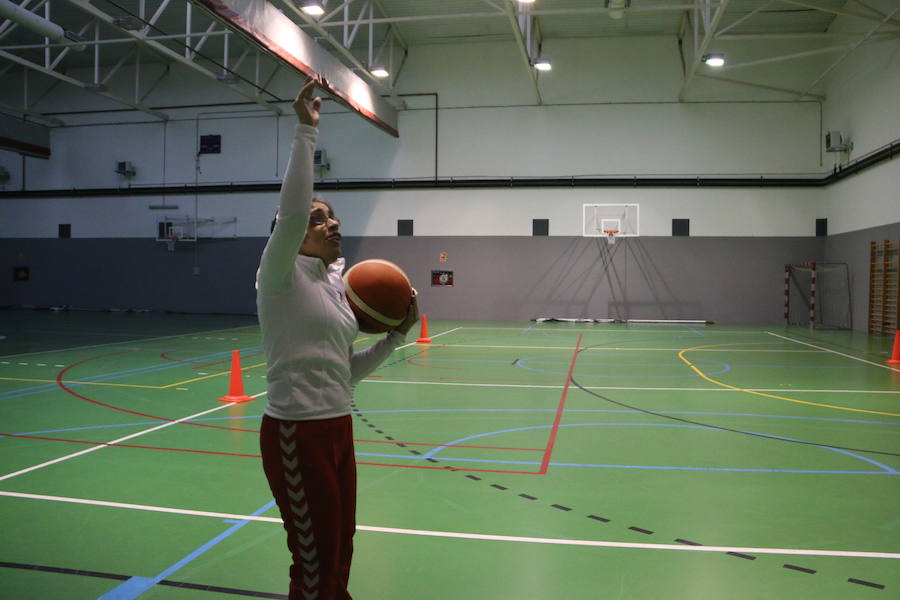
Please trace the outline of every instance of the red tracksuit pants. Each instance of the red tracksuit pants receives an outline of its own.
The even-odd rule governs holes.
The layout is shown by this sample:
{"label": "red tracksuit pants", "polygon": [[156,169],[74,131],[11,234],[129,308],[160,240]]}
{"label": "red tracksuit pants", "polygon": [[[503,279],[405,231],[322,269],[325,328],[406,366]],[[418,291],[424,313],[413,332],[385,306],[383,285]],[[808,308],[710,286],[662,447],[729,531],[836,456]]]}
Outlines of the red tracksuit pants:
{"label": "red tracksuit pants", "polygon": [[263,466],[272,493],[280,510],[293,562],[290,571],[290,600],[351,600],[347,588],[353,549],[352,540],[355,530],[356,492],[356,469],[350,416],[324,420],[300,421],[283,421],[264,415],[262,420],[260,442]]}

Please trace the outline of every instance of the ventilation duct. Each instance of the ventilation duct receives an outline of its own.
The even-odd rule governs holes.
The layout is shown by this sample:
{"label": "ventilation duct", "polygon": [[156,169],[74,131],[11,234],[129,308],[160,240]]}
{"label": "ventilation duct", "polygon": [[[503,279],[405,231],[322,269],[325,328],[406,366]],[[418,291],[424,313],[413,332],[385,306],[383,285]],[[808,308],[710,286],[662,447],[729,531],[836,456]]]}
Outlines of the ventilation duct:
{"label": "ventilation duct", "polygon": [[[51,40],[60,43],[84,41],[77,34],[65,30],[60,26],[53,22],[43,18],[30,11],[19,6],[9,0],[0,0],[0,17],[6,18]],[[80,51],[85,50],[85,44],[73,46],[73,49]]]}

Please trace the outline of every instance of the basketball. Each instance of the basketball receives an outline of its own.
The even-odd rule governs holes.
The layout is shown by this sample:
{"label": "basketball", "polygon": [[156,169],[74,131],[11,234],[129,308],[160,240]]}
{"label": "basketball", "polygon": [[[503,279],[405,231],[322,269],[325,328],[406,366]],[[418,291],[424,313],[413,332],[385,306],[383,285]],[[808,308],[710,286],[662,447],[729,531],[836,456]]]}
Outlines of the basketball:
{"label": "basketball", "polygon": [[389,261],[380,259],[369,259],[356,264],[345,273],[343,278],[347,300],[356,317],[361,331],[367,333],[382,333],[401,324],[407,315],[414,293],[408,277],[399,266]]}

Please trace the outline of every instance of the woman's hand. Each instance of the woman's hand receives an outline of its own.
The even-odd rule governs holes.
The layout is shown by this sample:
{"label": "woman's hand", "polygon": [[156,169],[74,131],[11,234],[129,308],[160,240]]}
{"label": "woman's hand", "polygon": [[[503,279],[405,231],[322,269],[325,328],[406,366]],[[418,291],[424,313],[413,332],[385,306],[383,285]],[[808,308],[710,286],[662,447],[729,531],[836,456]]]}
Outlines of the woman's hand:
{"label": "woman's hand", "polygon": [[314,127],[318,126],[320,115],[319,111],[322,101],[321,97],[313,97],[313,93],[317,83],[316,79],[308,77],[303,87],[298,94],[292,105],[298,117],[301,124],[309,125]]}
{"label": "woman's hand", "polygon": [[416,293],[414,289],[414,294],[405,320],[394,329],[405,336],[415,323],[419,320],[419,316]]}

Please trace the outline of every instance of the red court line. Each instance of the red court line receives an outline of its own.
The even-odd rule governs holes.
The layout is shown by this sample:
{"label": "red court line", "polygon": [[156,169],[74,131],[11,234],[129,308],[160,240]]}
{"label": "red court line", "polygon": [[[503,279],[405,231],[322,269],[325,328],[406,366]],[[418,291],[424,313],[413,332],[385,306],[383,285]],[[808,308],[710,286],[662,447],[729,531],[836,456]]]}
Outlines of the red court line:
{"label": "red court line", "polygon": [[408,465],[384,463],[357,462],[357,465],[392,467],[414,469],[434,470],[452,472],[468,472],[491,473],[511,474],[534,475],[541,474],[537,472],[505,470],[474,469],[443,466],[445,467],[417,465]]}
{"label": "red court line", "polygon": [[424,446],[429,447],[452,448],[485,449],[498,450],[529,451],[535,451],[539,452],[544,451],[544,448],[526,448],[504,447],[483,446],[471,445],[420,443],[400,441],[354,439],[354,442],[359,443],[394,444],[401,444],[413,446]]}
{"label": "red court line", "polygon": [[[158,420],[168,422],[172,422],[176,420],[159,416],[126,409],[118,407],[91,399],[76,392],[64,384],[62,380],[64,373],[73,368],[84,363],[104,357],[127,353],[133,351],[119,351],[90,357],[71,364],[59,371],[56,377],[57,385],[66,392],[82,400],[114,410]],[[183,424],[223,430],[255,433],[259,431],[225,427],[185,421],[182,421]]]}
{"label": "red court line", "polygon": [[[12,434],[0,432],[0,436],[81,444],[96,446],[118,447],[155,450],[227,456],[255,458],[262,458],[256,454],[247,454],[205,450],[175,448],[115,443],[99,442],[29,435]],[[357,462],[358,465],[390,467],[414,469],[474,472],[511,474],[526,474],[533,475],[539,473],[526,471],[476,469],[427,466],[423,465],[411,465],[365,462]]]}
{"label": "red court line", "polygon": [[[185,359],[180,359],[169,356],[169,353],[175,351],[168,351],[160,354],[160,358],[172,362],[176,362],[194,365],[192,369],[199,369],[212,367],[218,365],[230,364],[231,360],[230,357],[223,360],[197,364],[196,361]],[[253,352],[255,353],[241,354],[242,358],[258,355],[261,352]]]}
{"label": "red court line", "polygon": [[549,379],[545,380],[523,382],[523,379],[505,378],[477,378],[455,377],[438,377],[424,378],[412,376],[392,375],[370,375],[364,379],[383,379],[414,382],[425,383],[430,383],[447,382],[451,383],[462,382],[473,382],[482,384],[499,383],[518,384],[523,387],[531,385],[554,385],[558,381]]}
{"label": "red court line", "polygon": [[245,457],[260,458],[260,455],[235,453],[216,451],[151,446],[101,442],[48,437],[42,436],[0,433],[0,436],[62,442],[82,444],[97,446],[119,447],[157,450],[181,452]]}
{"label": "red court line", "polygon": [[547,446],[545,450],[540,469],[538,473],[542,475],[546,474],[556,439],[567,396],[579,351],[579,349],[583,334],[579,334],[561,397],[551,431]]}

